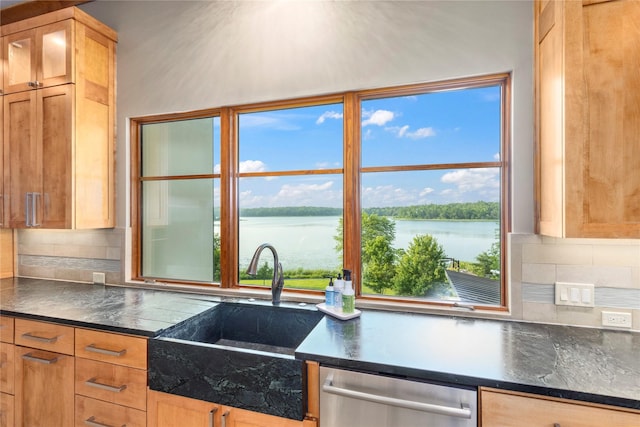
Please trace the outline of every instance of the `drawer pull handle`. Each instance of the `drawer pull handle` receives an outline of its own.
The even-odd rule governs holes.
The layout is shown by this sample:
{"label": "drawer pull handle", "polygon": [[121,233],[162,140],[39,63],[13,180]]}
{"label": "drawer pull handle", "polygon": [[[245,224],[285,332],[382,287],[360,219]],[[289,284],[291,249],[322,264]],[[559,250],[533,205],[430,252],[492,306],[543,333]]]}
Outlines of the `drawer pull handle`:
{"label": "drawer pull handle", "polygon": [[94,377],[84,382],[86,385],[100,389],[117,393],[124,391],[127,387],[126,385],[116,386],[112,386],[110,385],[97,382],[97,379],[98,378]]}
{"label": "drawer pull handle", "polygon": [[[91,427],[113,427],[107,424],[103,424],[95,421],[95,416],[91,416],[91,417],[87,419],[84,421],[85,425],[87,425]],[[126,427],[126,424],[124,424],[120,427]]]}
{"label": "drawer pull handle", "polygon": [[126,349],[123,349],[119,351],[110,350],[97,347],[93,344],[91,344],[85,347],[85,351],[116,357],[121,357],[126,354]]}
{"label": "drawer pull handle", "polygon": [[430,413],[468,419],[472,418],[472,412],[469,405],[461,404],[461,408],[444,406],[396,398],[388,396],[373,394],[356,390],[338,387],[333,384],[333,374],[329,374],[326,378],[321,390],[325,392],[350,398],[388,405]]}
{"label": "drawer pull handle", "polygon": [[227,427],[227,417],[229,416],[230,412],[230,411],[226,410],[222,415],[222,427]]}
{"label": "drawer pull handle", "polygon": [[215,427],[215,413],[216,413],[218,409],[217,407],[212,409],[211,410],[209,413],[209,427]]}
{"label": "drawer pull handle", "polygon": [[52,359],[48,359],[37,357],[32,355],[32,353],[29,353],[21,356],[25,360],[39,363],[48,364],[53,364],[57,362],[58,358],[59,357],[53,357]]}
{"label": "drawer pull handle", "polygon": [[56,342],[59,336],[55,336],[50,338],[34,335],[30,333],[24,333],[23,335],[22,333],[22,338],[36,341],[44,343],[52,344]]}

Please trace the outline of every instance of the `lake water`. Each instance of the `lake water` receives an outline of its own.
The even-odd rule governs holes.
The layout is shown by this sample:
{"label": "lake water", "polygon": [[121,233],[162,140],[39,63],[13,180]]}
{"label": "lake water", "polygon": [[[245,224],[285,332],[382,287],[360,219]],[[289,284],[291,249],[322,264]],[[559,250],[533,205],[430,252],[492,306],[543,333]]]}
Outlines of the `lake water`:
{"label": "lake water", "polygon": [[[335,249],[336,243],[334,239],[340,217],[248,217],[240,219],[239,258],[241,268],[248,265],[256,247],[265,242],[269,242],[277,249],[280,260],[285,270],[301,267],[307,269],[338,269],[340,264]],[[475,257],[482,252],[489,250],[494,241],[499,226],[498,222],[484,221],[426,221],[396,220],[396,237],[393,247],[406,249],[417,234],[432,234],[442,246],[447,256],[464,261],[475,261]],[[271,256],[268,252],[262,258],[271,263]]]}

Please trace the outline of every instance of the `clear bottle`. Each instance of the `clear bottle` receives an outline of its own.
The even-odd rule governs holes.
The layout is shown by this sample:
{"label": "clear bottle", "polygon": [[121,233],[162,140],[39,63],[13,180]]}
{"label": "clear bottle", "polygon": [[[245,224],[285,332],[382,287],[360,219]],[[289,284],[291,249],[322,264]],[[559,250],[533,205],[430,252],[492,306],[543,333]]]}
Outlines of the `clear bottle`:
{"label": "clear bottle", "polygon": [[344,289],[342,293],[342,309],[343,313],[348,314],[354,313],[355,309],[355,293],[352,285],[351,274],[351,270],[343,270],[344,276]]}
{"label": "clear bottle", "polygon": [[335,294],[334,289],[333,278],[329,276],[330,280],[329,283],[326,288],[325,291],[325,303],[326,307],[333,307],[335,304],[335,298],[334,300]]}
{"label": "clear bottle", "polygon": [[340,274],[339,273],[335,282],[334,291],[334,309],[338,311],[342,311],[342,295],[344,287],[344,283],[342,279],[342,275]]}

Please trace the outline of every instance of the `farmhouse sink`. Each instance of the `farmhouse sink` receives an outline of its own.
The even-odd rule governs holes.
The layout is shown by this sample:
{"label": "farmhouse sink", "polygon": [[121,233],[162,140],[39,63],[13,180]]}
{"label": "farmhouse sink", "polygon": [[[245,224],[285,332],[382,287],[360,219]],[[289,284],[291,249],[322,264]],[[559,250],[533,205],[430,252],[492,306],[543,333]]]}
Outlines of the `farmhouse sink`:
{"label": "farmhouse sink", "polygon": [[288,418],[302,420],[306,411],[306,381],[303,361],[294,359],[294,351],[322,318],[323,314],[312,308],[282,305],[278,306],[246,303],[223,302],[208,310],[168,329],[149,341],[148,349],[149,355],[148,382],[151,389]]}

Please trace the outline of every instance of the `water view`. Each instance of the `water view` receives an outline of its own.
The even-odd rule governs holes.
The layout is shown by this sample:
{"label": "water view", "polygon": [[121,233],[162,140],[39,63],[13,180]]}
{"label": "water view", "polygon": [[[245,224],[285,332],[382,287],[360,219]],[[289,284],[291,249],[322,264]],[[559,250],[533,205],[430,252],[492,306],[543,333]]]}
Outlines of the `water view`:
{"label": "water view", "polygon": [[[340,216],[322,216],[288,217],[247,217],[241,218],[239,242],[239,260],[241,266],[247,266],[256,247],[262,243],[269,242],[277,248],[279,256],[285,270],[298,268],[311,269],[337,269],[340,264],[335,248],[335,238]],[[495,240],[499,225],[497,221],[439,221],[417,220],[396,220],[396,237],[393,247],[406,249],[417,234],[432,234],[442,246],[447,256],[462,261],[475,261],[476,256],[482,252],[487,251]],[[216,223],[216,232],[219,232],[219,224]]]}

